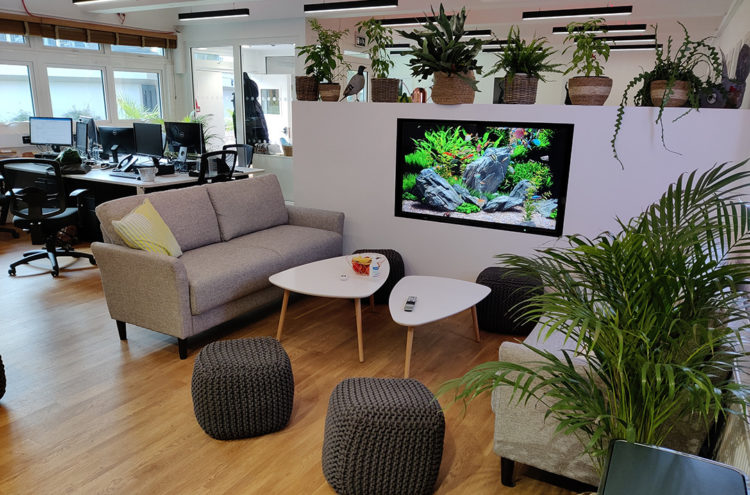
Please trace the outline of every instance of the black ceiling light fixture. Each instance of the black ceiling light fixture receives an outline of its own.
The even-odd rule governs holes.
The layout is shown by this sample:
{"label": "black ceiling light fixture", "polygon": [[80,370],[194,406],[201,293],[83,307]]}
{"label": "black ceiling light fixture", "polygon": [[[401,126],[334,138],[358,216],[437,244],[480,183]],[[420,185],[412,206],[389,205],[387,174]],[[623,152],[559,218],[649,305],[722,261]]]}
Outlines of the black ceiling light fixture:
{"label": "black ceiling light fixture", "polygon": [[522,12],[522,20],[530,20],[551,19],[562,18],[585,17],[594,17],[620,15],[628,15],[632,14],[633,6],[606,6],[608,7],[585,8],[566,9],[544,10]]}
{"label": "black ceiling light fixture", "polygon": [[72,0],[73,4],[76,5],[87,5],[99,3],[110,2],[115,0]]}
{"label": "black ceiling light fixture", "polygon": [[[385,26],[393,28],[394,27],[419,26],[427,24],[436,19],[433,17],[408,17],[406,18],[401,18],[379,19],[381,24]],[[450,19],[454,16],[450,15],[449,14],[448,19]]]}
{"label": "black ceiling light fixture", "polygon": [[316,13],[333,12],[370,9],[391,8],[398,6],[398,0],[353,0],[349,1],[329,2],[311,4],[305,4],[303,9],[305,13]]}
{"label": "black ceiling light fixture", "polygon": [[477,30],[468,30],[464,31],[464,36],[463,34],[462,39],[467,38],[487,38],[492,37],[492,31],[489,29],[479,29]]}
{"label": "black ceiling light fixture", "polygon": [[655,42],[657,37],[653,34],[646,34],[644,35],[635,35],[613,36],[597,36],[596,39],[604,40],[607,44],[618,43],[643,43],[651,41]]}
{"label": "black ceiling light fixture", "polygon": [[[587,30],[586,32],[600,33],[607,32],[607,34],[616,33],[622,33],[645,32],[647,28],[647,24],[623,24],[619,25],[600,25],[598,29],[594,30]],[[566,26],[556,26],[552,29],[553,34],[563,34],[567,35],[568,31]],[[576,31],[583,31],[581,28],[573,30]]]}
{"label": "black ceiling light fixture", "polygon": [[190,21],[214,19],[235,18],[250,16],[250,12],[248,8],[239,8],[237,9],[217,10],[183,13],[178,14],[178,19],[181,21]]}
{"label": "black ceiling light fixture", "polygon": [[650,44],[633,44],[613,45],[609,46],[611,51],[639,51],[654,50],[658,48],[661,49],[663,45],[659,44],[652,43]]}

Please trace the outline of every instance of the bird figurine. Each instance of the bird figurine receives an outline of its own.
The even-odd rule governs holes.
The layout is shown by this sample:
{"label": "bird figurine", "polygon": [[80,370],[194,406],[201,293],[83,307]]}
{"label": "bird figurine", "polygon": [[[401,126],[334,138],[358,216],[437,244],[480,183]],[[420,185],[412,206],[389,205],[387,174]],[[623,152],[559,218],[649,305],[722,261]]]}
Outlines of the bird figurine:
{"label": "bird figurine", "polygon": [[360,65],[358,68],[358,72],[350,79],[344,91],[344,97],[339,101],[342,101],[348,97],[353,95],[356,96],[363,88],[365,84],[365,79],[364,74],[365,66]]}

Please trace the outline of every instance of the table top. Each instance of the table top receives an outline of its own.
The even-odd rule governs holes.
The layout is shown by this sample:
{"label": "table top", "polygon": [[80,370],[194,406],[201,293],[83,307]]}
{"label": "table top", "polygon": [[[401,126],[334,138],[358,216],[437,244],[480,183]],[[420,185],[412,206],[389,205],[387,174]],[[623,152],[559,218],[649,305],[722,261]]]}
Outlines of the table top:
{"label": "table top", "polygon": [[[461,280],[431,276],[407,276],[400,280],[392,290],[389,300],[389,309],[393,320],[398,324],[411,327],[422,325],[445,318],[474,306],[490,293],[490,288],[486,286]],[[405,312],[403,308],[408,296],[416,296],[417,300],[412,312]]]}
{"label": "table top", "polygon": [[[370,277],[356,274],[351,265],[351,256],[342,256],[314,262],[285,270],[269,277],[269,281],[274,285],[293,292],[316,296],[338,298],[349,298],[353,299],[369,297],[382,286],[388,277],[390,268],[385,256],[375,253],[358,253],[358,256],[370,256],[380,265],[378,277]],[[343,280],[341,275],[347,275]]]}

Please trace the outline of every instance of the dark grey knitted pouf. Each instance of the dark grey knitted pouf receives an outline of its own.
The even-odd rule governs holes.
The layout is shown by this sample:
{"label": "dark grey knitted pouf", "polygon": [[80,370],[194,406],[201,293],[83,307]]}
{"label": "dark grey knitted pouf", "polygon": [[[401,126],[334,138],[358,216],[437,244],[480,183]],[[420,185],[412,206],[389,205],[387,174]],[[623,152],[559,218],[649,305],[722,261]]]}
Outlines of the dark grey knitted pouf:
{"label": "dark grey knitted pouf", "polygon": [[359,249],[352,254],[364,253],[368,252],[377,253],[385,256],[389,263],[389,276],[383,285],[374,294],[374,299],[377,304],[384,304],[388,303],[391,291],[398,281],[402,279],[405,275],[404,263],[401,255],[396,251],[392,249]]}
{"label": "dark grey knitted pouf", "polygon": [[529,296],[543,293],[543,287],[540,280],[530,277],[506,274],[510,269],[499,267],[488,267],[481,272],[477,278],[476,283],[490,287],[491,293],[477,305],[477,312],[479,327],[483,330],[491,332],[509,334],[528,334],[536,326],[536,321],[523,323],[519,321],[516,312],[518,308],[513,308],[518,304],[524,302]]}
{"label": "dark grey knitted pouf", "polygon": [[2,363],[2,359],[0,356],[0,397],[1,399],[4,395],[6,388],[6,380],[3,362]]}
{"label": "dark grey knitted pouf", "polygon": [[213,438],[225,440],[257,436],[283,429],[288,424],[293,407],[294,383],[289,357],[279,342],[272,337],[262,337],[211,342],[201,350],[195,361],[192,380],[192,396],[196,418],[203,430]]}
{"label": "dark grey knitted pouf", "polygon": [[426,494],[433,493],[442,457],[445,426],[442,410],[430,391],[415,379],[349,378],[335,386],[330,398],[326,418],[322,462],[323,472],[328,482],[341,495]]}

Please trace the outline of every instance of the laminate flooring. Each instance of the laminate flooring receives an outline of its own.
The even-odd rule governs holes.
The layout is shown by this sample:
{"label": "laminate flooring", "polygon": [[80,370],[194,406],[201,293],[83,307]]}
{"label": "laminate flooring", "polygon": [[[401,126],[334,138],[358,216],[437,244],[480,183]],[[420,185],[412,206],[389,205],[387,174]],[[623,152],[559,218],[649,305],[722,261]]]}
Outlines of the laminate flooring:
{"label": "laminate flooring", "polygon": [[[290,303],[283,343],[291,359],[295,381],[295,398],[291,421],[284,430],[261,437],[234,441],[216,441],[202,432],[193,414],[190,386],[193,364],[200,346],[191,347],[187,360],[178,359],[176,339],[128,324],[128,341],[120,342],[104,301],[98,269],[84,260],[63,259],[59,278],[52,278],[44,261],[18,268],[17,277],[6,276],[7,265],[31,247],[26,233],[17,241],[0,232],[0,350],[7,376],[7,392],[0,402],[0,494],[166,494],[221,493],[244,494],[333,494],[321,471],[321,453],[327,401],[334,386],[344,378],[356,376],[401,377],[403,372],[406,330],[392,322],[386,304],[364,312],[365,363],[358,363],[353,305],[352,301],[305,297]],[[499,458],[492,452],[493,418],[488,395],[474,401],[465,413],[459,404],[447,409],[445,446],[436,494],[463,494],[564,495],[572,492],[537,479],[517,468],[517,488],[502,487],[499,478]],[[410,375],[436,391],[440,384],[463,373],[476,364],[496,358],[500,342],[510,337],[481,332],[482,343],[474,343],[471,314],[467,311],[416,330]],[[223,326],[212,338],[226,339],[275,335],[281,303],[262,314]]]}

